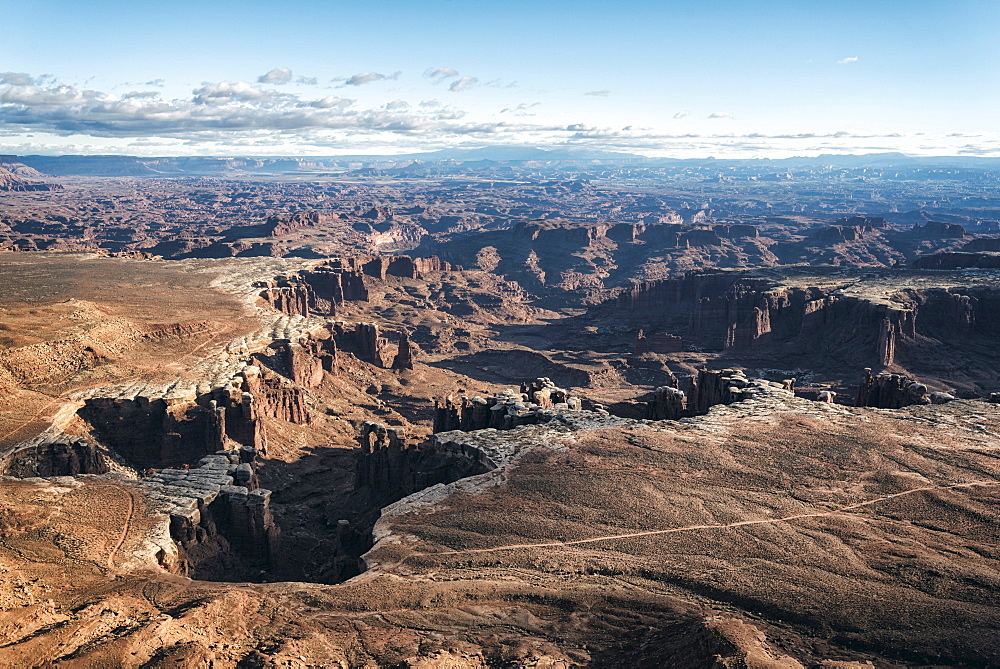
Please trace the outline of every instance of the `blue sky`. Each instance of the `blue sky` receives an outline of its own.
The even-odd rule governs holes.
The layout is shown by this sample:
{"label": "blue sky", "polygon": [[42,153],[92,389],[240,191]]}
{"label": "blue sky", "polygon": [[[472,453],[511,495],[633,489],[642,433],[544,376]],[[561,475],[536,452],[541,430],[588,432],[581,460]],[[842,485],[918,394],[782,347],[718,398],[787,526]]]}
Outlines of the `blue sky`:
{"label": "blue sky", "polygon": [[455,0],[336,2],[133,2],[39,0],[5,6],[0,35],[0,117],[0,151],[15,153],[115,152],[154,155],[329,155],[341,153],[395,153],[447,147],[498,144],[589,147],[677,157],[716,156],[748,157],[896,150],[917,154],[1000,155],[1000,44],[1000,2],[978,0],[840,1],[593,2],[462,2]]}

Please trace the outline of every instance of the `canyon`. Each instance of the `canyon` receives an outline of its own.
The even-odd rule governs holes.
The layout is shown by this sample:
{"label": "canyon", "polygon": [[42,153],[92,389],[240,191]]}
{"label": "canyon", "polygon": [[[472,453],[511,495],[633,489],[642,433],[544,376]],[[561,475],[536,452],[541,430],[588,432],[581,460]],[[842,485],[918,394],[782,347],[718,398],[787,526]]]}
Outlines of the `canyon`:
{"label": "canyon", "polygon": [[[893,207],[829,206],[848,168],[812,168],[800,190],[758,179],[779,167],[684,165],[654,187],[674,167],[510,163],[372,166],[295,162],[1,157],[0,166],[19,180],[53,187],[7,189],[0,200],[0,666],[407,666],[411,667],[730,666],[811,667],[990,666],[1000,661],[997,537],[1000,427],[1000,274],[987,259],[1000,238],[989,203],[944,205],[944,184],[928,184],[940,206],[898,213],[916,197],[882,173]],[[707,197],[706,173],[726,176]]]}

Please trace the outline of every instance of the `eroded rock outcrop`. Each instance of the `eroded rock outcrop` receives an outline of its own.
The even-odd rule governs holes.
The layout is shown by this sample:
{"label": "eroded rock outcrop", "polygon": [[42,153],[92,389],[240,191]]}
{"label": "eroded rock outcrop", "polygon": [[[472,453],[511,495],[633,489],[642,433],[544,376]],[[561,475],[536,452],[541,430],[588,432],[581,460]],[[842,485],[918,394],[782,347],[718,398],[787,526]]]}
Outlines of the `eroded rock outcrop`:
{"label": "eroded rock outcrop", "polygon": [[501,430],[512,429],[521,425],[539,423],[539,411],[548,408],[562,408],[579,409],[582,401],[573,397],[566,390],[556,387],[548,378],[540,378],[522,385],[520,391],[508,390],[489,397],[468,397],[454,398],[450,396],[435,402],[434,433],[456,430],[468,431],[491,428]]}
{"label": "eroded rock outcrop", "polygon": [[839,287],[780,286],[768,278],[721,272],[717,273],[692,273],[676,279],[636,284],[602,309],[643,327],[675,330],[716,349],[752,352],[775,346],[792,344],[813,349],[827,348],[882,366],[894,364],[901,342],[916,337],[919,305],[927,300],[920,296],[901,291],[886,299],[883,292],[871,297],[847,294]]}
{"label": "eroded rock outcrop", "polygon": [[272,280],[259,282],[254,286],[261,288],[260,298],[276,310],[287,315],[308,317],[311,309],[316,308],[316,297],[311,285],[297,277],[278,277]]}
{"label": "eroded rock outcrop", "polygon": [[84,438],[60,433],[55,434],[47,432],[20,444],[0,458],[0,475],[11,476],[19,478],[34,477],[74,476],[82,474],[103,474],[110,471],[109,463],[101,449],[94,443]]}
{"label": "eroded rock outcrop", "polygon": [[677,420],[685,415],[687,398],[683,392],[676,388],[668,386],[663,386],[655,390],[652,399],[647,402],[646,413],[645,417],[651,420]]}
{"label": "eroded rock outcrop", "polygon": [[634,348],[635,354],[649,353],[666,354],[683,351],[682,338],[677,336],[665,333],[658,333],[647,335],[643,330],[639,330]]}
{"label": "eroded rock outcrop", "polygon": [[408,332],[401,332],[397,347],[397,352],[391,365],[393,369],[412,369],[414,353],[412,344],[410,342]]}
{"label": "eroded rock outcrop", "polygon": [[236,580],[245,576],[245,568],[265,569],[270,566],[274,555],[278,533],[269,508],[271,491],[257,487],[254,464],[257,453],[255,448],[246,447],[235,450],[224,450],[199,459],[197,467],[186,469],[163,469],[140,482],[142,492],[162,511],[170,516],[170,536],[179,547],[184,572],[198,578],[217,580]]}
{"label": "eroded rock outcrop", "polygon": [[481,450],[467,446],[441,435],[435,435],[420,445],[409,443],[402,428],[387,427],[381,423],[365,422],[358,438],[360,445],[356,467],[355,489],[370,488],[381,493],[388,493],[396,499],[437,484],[446,483],[496,469],[497,465]]}
{"label": "eroded rock outcrop", "polygon": [[136,469],[180,466],[225,448],[231,443],[264,449],[267,442],[250,387],[259,372],[249,367],[231,379],[229,383],[204,392],[193,386],[149,387],[127,388],[115,397],[87,397],[78,413],[91,427],[101,442],[111,448]]}
{"label": "eroded rock outcrop", "polygon": [[389,351],[388,340],[380,335],[380,326],[376,323],[348,323],[341,321],[336,321],[332,325],[337,348],[354,354],[358,359],[382,368],[388,368],[392,360],[392,355]]}
{"label": "eroded rock outcrop", "polygon": [[306,401],[306,393],[302,387],[263,367],[250,366],[243,374],[245,391],[251,398],[252,413],[256,421],[261,417],[273,418],[296,424],[311,424],[311,418]]}
{"label": "eroded rock outcrop", "polygon": [[871,368],[865,368],[855,405],[861,407],[874,407],[890,409],[896,409],[911,405],[931,403],[927,387],[913,379],[900,374],[881,373],[873,376]]}

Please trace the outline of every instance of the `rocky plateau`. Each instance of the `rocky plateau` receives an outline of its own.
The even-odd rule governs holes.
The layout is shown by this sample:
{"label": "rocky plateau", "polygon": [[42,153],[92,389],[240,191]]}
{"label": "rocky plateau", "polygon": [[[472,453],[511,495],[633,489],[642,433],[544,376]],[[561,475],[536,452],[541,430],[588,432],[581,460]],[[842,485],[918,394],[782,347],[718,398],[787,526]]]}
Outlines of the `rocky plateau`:
{"label": "rocky plateau", "polygon": [[927,667],[1000,665],[1000,273],[991,259],[1000,249],[992,170],[942,180],[919,168],[713,164],[458,163],[0,157],[0,667]]}

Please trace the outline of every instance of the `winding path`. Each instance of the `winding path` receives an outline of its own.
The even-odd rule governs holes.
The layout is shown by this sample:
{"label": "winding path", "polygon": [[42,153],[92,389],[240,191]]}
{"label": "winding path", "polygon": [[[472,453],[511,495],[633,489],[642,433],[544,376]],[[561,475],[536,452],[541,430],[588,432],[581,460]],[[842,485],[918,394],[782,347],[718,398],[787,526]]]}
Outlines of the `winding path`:
{"label": "winding path", "polygon": [[711,529],[725,529],[746,526],[780,523],[799,519],[832,516],[885,501],[921,492],[957,489],[961,488],[999,486],[1000,481],[992,480],[916,488],[866,501],[839,507],[830,511],[796,514],[780,518],[748,520],[725,524],[713,524],[693,525],[675,528],[608,535],[569,541],[526,544],[516,544],[483,548],[447,551],[414,553],[419,556],[432,556],[486,553],[520,549],[561,547],[615,540]]}
{"label": "winding path", "polygon": [[114,565],[114,559],[127,540],[130,531],[135,509],[135,502],[133,494],[127,489],[118,485],[108,484],[96,486],[98,487],[114,488],[124,493],[128,500],[126,515],[121,534],[118,541],[108,554],[107,561],[107,566],[109,570],[116,571]]}

